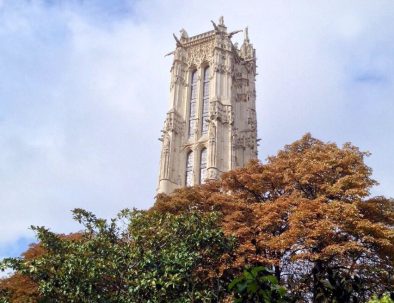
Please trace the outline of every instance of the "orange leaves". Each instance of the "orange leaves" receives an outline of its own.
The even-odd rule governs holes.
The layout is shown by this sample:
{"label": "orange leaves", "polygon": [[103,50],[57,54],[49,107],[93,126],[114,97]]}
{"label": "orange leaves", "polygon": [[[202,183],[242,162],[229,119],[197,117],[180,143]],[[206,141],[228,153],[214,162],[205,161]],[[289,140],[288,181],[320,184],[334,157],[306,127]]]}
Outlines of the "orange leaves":
{"label": "orange leaves", "polygon": [[[251,161],[247,166],[223,174],[221,180],[211,182],[203,186],[180,190],[156,202],[155,208],[165,206],[172,211],[195,205],[206,211],[214,210],[222,212],[221,225],[225,232],[236,236],[239,244],[232,267],[241,268],[248,264],[256,263],[276,266],[279,272],[286,271],[300,270],[308,276],[308,268],[317,262],[341,268],[358,268],[368,272],[374,272],[376,283],[381,279],[388,279],[387,269],[393,271],[394,253],[394,201],[383,197],[371,198],[363,201],[369,194],[370,187],[378,183],[371,178],[371,170],[364,162],[364,158],[370,154],[362,151],[348,142],[341,148],[333,143],[325,143],[307,134],[299,140],[285,147],[275,156],[270,156],[264,164],[258,161]],[[376,266],[387,270],[375,270]]]}
{"label": "orange leaves", "polygon": [[[2,290],[6,290],[11,293],[10,300],[15,303],[38,302],[40,297],[38,289],[38,284],[31,280],[30,278],[19,273],[16,273],[11,276],[7,278],[0,279],[0,293]],[[27,260],[31,260],[41,256],[45,253],[45,249],[41,245],[37,244],[31,244],[28,250],[21,255]]]}
{"label": "orange leaves", "polygon": [[38,289],[38,285],[29,278],[23,275],[17,273],[9,277],[4,279],[0,279],[0,291],[5,290],[11,293],[10,302],[17,303],[35,302],[39,302],[40,297]]}
{"label": "orange leaves", "polygon": [[[368,195],[370,187],[377,183],[370,178],[371,170],[364,162],[364,157],[370,155],[347,142],[341,149],[335,143],[324,143],[307,134],[299,140],[285,147],[275,156],[269,157],[265,165],[257,161],[252,161],[245,167],[224,173],[221,180],[212,182],[200,187],[181,189],[169,196],[159,196],[154,209],[166,209],[172,212],[178,212],[192,207],[207,211],[213,210],[222,212],[222,226],[226,234],[235,234],[240,242],[242,253],[256,254],[263,250],[267,260],[278,260],[286,253],[295,250],[304,252],[297,254],[297,258],[312,256],[316,258],[328,258],[337,251],[343,253],[348,246],[350,252],[354,247],[347,244],[367,239],[365,234],[388,237],[387,230],[383,234],[375,224],[368,227],[361,224],[361,218],[368,216],[372,219],[392,224],[394,220],[393,211],[384,213],[387,203],[382,198],[360,203],[360,199]],[[250,255],[245,259],[251,259]]]}
{"label": "orange leaves", "polygon": [[223,174],[220,187],[234,198],[241,199],[249,203],[274,200],[283,195],[290,195],[296,191],[306,198],[313,199],[323,196],[330,200],[340,200],[346,202],[355,201],[368,195],[370,187],[377,183],[370,178],[371,169],[364,164],[363,159],[369,153],[361,152],[355,147],[348,143],[341,148],[332,143],[324,143],[311,137],[308,133],[301,139],[290,145],[285,146],[284,150],[280,151],[277,156],[272,156],[268,158],[267,164],[262,164],[257,161],[252,161],[245,167]]}
{"label": "orange leaves", "polygon": [[276,172],[282,177],[282,185],[287,193],[298,191],[302,193],[304,197],[312,199],[322,195],[326,196],[329,199],[334,199],[346,201],[352,201],[368,195],[369,188],[377,182],[370,179],[371,169],[364,164],[363,159],[369,154],[361,152],[355,147],[349,144],[345,144],[343,148],[338,148],[336,144],[330,143],[324,143],[311,137],[309,133],[301,139],[286,147],[275,156],[269,158],[265,168]]}
{"label": "orange leaves", "polygon": [[374,197],[365,201],[361,201],[357,203],[357,207],[363,216],[369,220],[373,222],[380,222],[389,226],[394,226],[394,199],[388,199],[384,197]]}
{"label": "orange leaves", "polygon": [[26,259],[29,260],[39,257],[45,253],[45,250],[41,245],[37,244],[30,244],[29,249],[21,255]]}

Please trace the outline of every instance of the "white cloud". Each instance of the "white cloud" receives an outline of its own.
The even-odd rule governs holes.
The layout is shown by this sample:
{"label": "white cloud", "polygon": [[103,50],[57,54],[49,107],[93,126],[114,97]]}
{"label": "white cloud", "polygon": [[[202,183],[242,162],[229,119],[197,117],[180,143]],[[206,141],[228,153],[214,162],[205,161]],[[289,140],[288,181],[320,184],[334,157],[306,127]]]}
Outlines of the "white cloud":
{"label": "white cloud", "polygon": [[[351,141],[374,154],[367,162],[374,168],[376,177],[382,184],[375,192],[393,196],[393,162],[389,160],[394,151],[392,136],[394,129],[392,100],[394,95],[393,80],[394,22],[390,17],[394,11],[394,4],[390,1],[373,2],[353,1],[317,2],[249,1],[240,6],[238,1],[174,1],[170,2],[156,1],[124,2],[125,9],[104,10],[105,2],[93,4],[78,1],[68,5],[47,5],[37,2],[14,5],[9,2],[0,2],[0,126],[0,200],[4,209],[0,214],[0,246],[7,247],[20,237],[33,235],[26,228],[31,224],[46,225],[60,232],[67,232],[79,228],[72,224],[69,210],[75,207],[87,208],[105,217],[111,216],[124,207],[146,208],[152,205],[157,179],[160,145],[157,139],[168,107],[168,87],[171,58],[162,56],[174,48],[173,33],[184,27],[191,35],[211,29],[210,20],[223,15],[230,31],[248,26],[251,39],[257,50],[259,75],[257,81],[259,135],[262,139],[260,153],[262,159],[309,131],[317,137],[341,143]],[[360,77],[368,80],[368,76],[375,76],[375,81],[357,81]],[[242,35],[233,38],[241,41]]]}

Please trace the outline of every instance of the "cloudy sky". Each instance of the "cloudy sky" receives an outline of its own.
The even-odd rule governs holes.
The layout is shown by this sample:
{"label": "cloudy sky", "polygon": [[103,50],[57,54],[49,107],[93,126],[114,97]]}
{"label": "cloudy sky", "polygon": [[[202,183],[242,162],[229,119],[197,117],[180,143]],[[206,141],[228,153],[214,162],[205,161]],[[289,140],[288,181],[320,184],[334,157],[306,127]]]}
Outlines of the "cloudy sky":
{"label": "cloudy sky", "polygon": [[[349,141],[373,154],[366,162],[374,169],[374,176],[381,184],[372,191],[376,195],[394,196],[394,1],[322,1],[217,1],[191,0],[185,1],[67,0],[0,0],[0,256],[16,256],[34,240],[34,234],[28,229],[30,225],[44,225],[56,231],[65,233],[77,230],[78,226],[72,222],[70,210],[76,207],[88,209],[103,217],[109,217],[125,207],[147,208],[152,205],[157,183],[160,148],[158,139],[168,106],[170,57],[162,56],[175,48],[172,34],[184,27],[191,36],[211,29],[210,19],[216,20],[223,14],[229,30],[241,29],[248,25],[250,38],[257,51],[258,63],[257,92],[258,130],[261,141],[259,156],[262,160],[308,132],[320,139],[340,144]],[[241,35],[233,38],[234,42],[242,40]]]}

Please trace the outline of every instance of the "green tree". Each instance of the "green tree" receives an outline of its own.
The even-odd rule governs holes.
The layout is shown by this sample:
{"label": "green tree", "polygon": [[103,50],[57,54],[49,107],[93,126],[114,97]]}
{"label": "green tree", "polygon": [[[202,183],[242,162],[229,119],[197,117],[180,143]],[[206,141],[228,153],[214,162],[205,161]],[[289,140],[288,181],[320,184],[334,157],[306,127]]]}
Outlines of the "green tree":
{"label": "green tree", "polygon": [[315,296],[314,298],[314,302],[319,303],[355,303],[359,302],[358,294],[361,289],[361,284],[359,276],[348,276],[345,271],[333,270],[329,267],[324,270],[319,270],[314,267],[312,271],[314,282],[314,292]]}
{"label": "green tree", "polygon": [[234,293],[234,303],[255,303],[259,302],[264,303],[275,303],[288,302],[286,295],[286,289],[278,284],[278,280],[269,269],[259,266],[258,267],[246,268],[241,275],[235,278],[229,285],[228,289]]}
{"label": "green tree", "polygon": [[217,265],[225,259],[229,258],[235,244],[233,239],[225,237],[217,225],[217,215],[194,212],[180,215],[162,214],[156,212],[136,211],[122,211],[116,219],[108,221],[96,218],[92,213],[77,208],[74,212],[74,218],[85,227],[78,237],[68,238],[57,235],[43,227],[33,227],[45,253],[32,259],[18,258],[10,258],[3,261],[3,266],[8,267],[37,283],[41,297],[39,302],[217,302],[225,295],[225,286],[227,282],[222,280],[222,275]]}

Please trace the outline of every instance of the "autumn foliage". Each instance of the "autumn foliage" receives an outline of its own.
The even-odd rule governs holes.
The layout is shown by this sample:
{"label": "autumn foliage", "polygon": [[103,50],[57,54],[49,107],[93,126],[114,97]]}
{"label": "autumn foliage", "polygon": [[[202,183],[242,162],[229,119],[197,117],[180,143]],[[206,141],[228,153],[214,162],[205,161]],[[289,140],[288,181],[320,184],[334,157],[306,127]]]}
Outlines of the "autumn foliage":
{"label": "autumn foliage", "polygon": [[[252,161],[247,166],[223,174],[220,180],[208,182],[202,186],[182,188],[169,195],[158,194],[154,207],[148,212],[176,215],[184,215],[191,212],[208,213],[214,212],[219,214],[218,223],[226,236],[234,237],[237,242],[232,253],[225,258],[218,256],[214,266],[205,267],[204,275],[217,277],[221,281],[229,281],[250,266],[264,266],[272,270],[278,282],[286,287],[292,302],[367,302],[371,295],[394,291],[394,200],[383,197],[370,197],[370,188],[378,183],[371,178],[372,170],[363,162],[369,154],[348,143],[340,147],[333,143],[325,143],[307,134],[299,140],[285,147],[275,156],[269,157],[266,162]],[[20,288],[15,281],[26,278],[17,274],[1,282],[0,289],[8,288],[17,293]]]}
{"label": "autumn foliage", "polygon": [[[214,210],[223,213],[221,226],[227,234],[236,236],[240,243],[236,253],[237,257],[233,265],[233,269],[239,269],[251,264],[272,266],[279,281],[285,285],[299,300],[319,302],[321,284],[329,283],[335,273],[340,278],[350,282],[357,278],[359,287],[355,300],[364,301],[375,292],[381,293],[387,290],[392,290],[393,281],[394,239],[393,225],[394,221],[394,204],[392,200],[380,197],[369,198],[369,189],[378,182],[371,178],[371,170],[364,162],[367,153],[348,143],[341,148],[333,143],[323,143],[307,134],[302,139],[284,147],[276,156],[269,157],[265,165],[255,160],[246,166],[223,174],[221,180],[212,182],[200,187],[181,189],[169,196],[160,194],[154,207],[156,209],[178,213],[193,208],[208,211]],[[334,291],[324,295],[336,300]]]}

